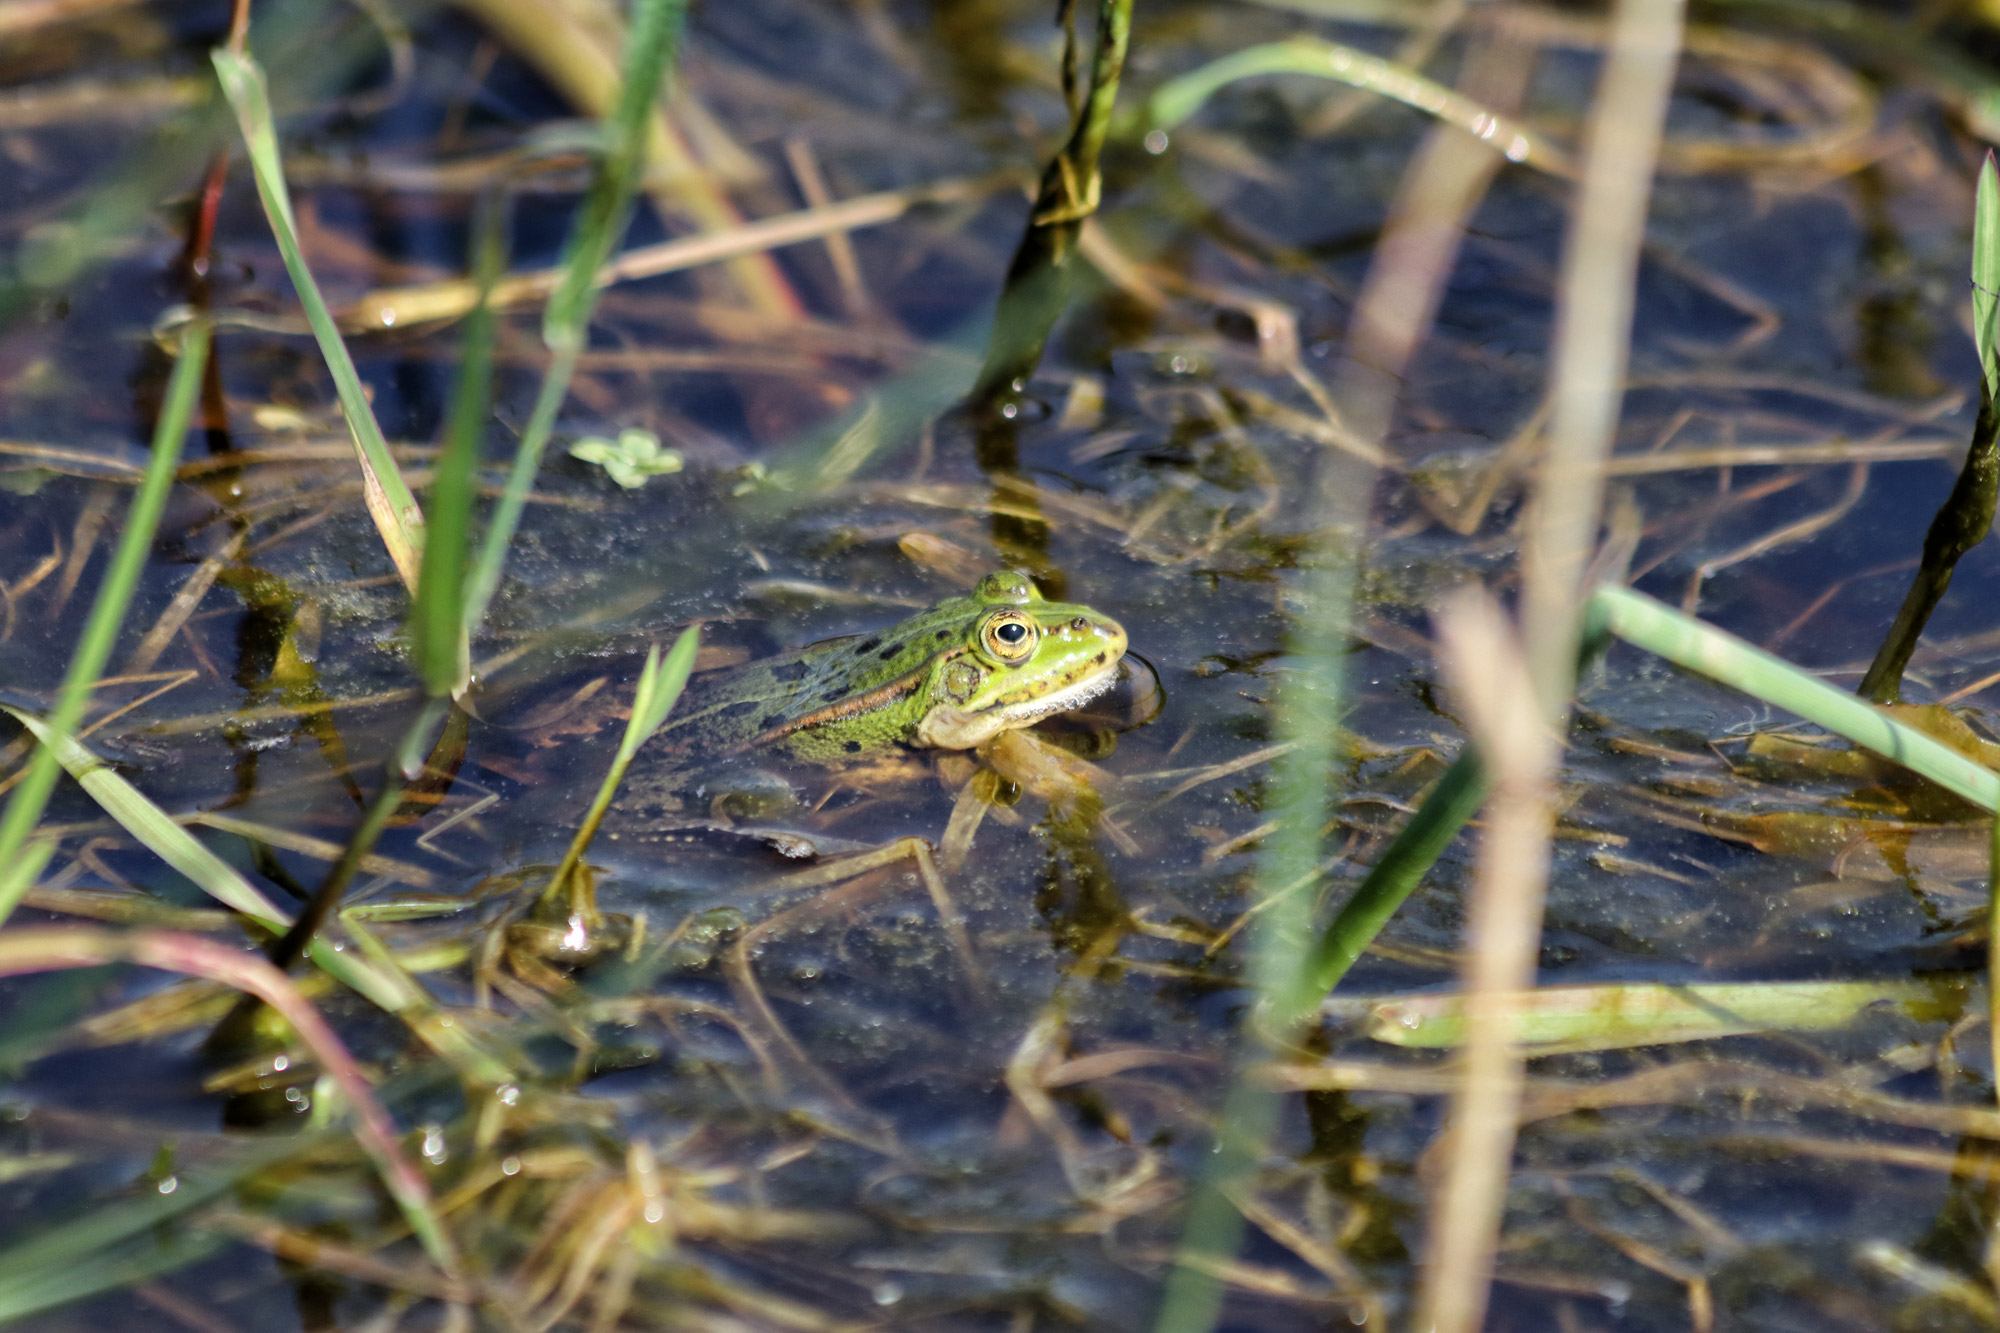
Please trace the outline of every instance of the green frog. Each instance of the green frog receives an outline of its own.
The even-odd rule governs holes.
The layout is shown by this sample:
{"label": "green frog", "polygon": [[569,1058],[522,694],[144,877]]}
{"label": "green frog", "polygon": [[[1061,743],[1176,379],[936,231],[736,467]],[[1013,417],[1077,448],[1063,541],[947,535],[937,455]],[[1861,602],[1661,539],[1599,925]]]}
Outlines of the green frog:
{"label": "green frog", "polygon": [[688,789],[690,775],[719,761],[773,754],[824,766],[900,748],[970,750],[998,735],[1080,706],[1112,687],[1128,643],[1118,623],[1085,606],[1047,601],[1025,574],[1005,569],[986,575],[969,596],[951,597],[886,630],[822,642],[788,654],[696,677],[639,760],[652,773],[634,772],[614,810],[615,823],[664,815],[678,806],[667,794]]}

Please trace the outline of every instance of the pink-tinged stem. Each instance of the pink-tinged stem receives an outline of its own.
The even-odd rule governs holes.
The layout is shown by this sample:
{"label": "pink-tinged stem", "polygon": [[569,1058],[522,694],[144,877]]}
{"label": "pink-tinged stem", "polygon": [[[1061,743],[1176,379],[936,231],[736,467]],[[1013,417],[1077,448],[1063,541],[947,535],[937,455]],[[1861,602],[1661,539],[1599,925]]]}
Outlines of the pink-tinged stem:
{"label": "pink-tinged stem", "polygon": [[341,1091],[354,1113],[356,1137],[375,1163],[389,1191],[434,1262],[451,1277],[461,1275],[455,1250],[433,1212],[427,1183],[398,1148],[394,1126],[359,1067],[331,1028],[288,978],[259,955],[235,950],[196,935],[167,931],[146,931],[122,934],[86,927],[50,927],[0,931],[0,976],[95,966],[125,961],[180,974],[203,977],[257,996],[286,1019]]}

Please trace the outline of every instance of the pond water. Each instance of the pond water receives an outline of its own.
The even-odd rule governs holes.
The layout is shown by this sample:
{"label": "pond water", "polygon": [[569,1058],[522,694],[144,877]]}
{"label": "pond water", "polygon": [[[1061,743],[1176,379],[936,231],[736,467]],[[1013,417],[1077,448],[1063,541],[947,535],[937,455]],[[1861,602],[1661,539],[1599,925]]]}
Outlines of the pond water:
{"label": "pond water", "polygon": [[[608,286],[473,660],[478,679],[432,783],[359,871],[338,937],[400,958],[430,1015],[396,1017],[302,968],[309,993],[376,1084],[465,1264],[455,1279],[431,1268],[351,1137],[323,1120],[321,1066],[281,1032],[219,1058],[203,1039],[230,1004],[217,987],[124,967],[9,980],[0,991],[0,1306],[31,1328],[1009,1329],[1148,1328],[1242,1048],[1243,973],[1301,565],[1326,535],[1305,481],[1328,450],[1362,450],[1339,416],[1340,353],[1390,205],[1434,123],[1408,107],[1295,75],[1234,84],[1163,139],[1112,136],[1085,283],[1007,418],[963,409],[1037,173],[1064,133],[1060,33],[1044,3],[737,0],[692,15],[672,118],[701,165],[668,219],[641,206],[627,247],[757,219],[898,191],[909,199],[846,231]],[[1842,1027],[1534,1057],[1489,1329],[1989,1328],[1993,1078],[1979,997],[1986,846],[1970,808],[1885,770],[1848,775],[1767,735],[1815,736],[1772,710],[1621,646],[1585,676],[1568,754],[1541,958],[1543,982],[1936,980],[1935,1004],[1873,1006]],[[283,903],[321,881],[420,704],[397,573],[371,522],[334,395],[238,151],[200,278],[183,261],[222,121],[204,82],[229,6],[157,3],[0,15],[0,228],[15,264],[0,339],[0,704],[50,704],[141,469],[172,361],[160,338],[193,302],[218,322],[197,428],[89,722],[94,751]],[[1979,97],[1995,35],[1969,7],[1718,5],[1689,36],[1651,210],[1609,506],[1635,586],[1850,686],[1894,614],[1978,406],[1965,294]],[[505,181],[511,269],[554,265],[586,175],[584,125],[555,40],[524,41],[490,0],[456,7],[259,7],[251,45],[270,71],[302,241],[387,434],[422,491],[464,343],[458,323],[379,319],[379,293],[461,274],[478,190]],[[902,748],[833,768],[769,757],[726,792],[643,750],[629,784],[683,790],[679,823],[628,797],[589,852],[606,947],[538,954],[524,916],[605,772],[646,651],[699,622],[703,668],[728,668],[836,636],[880,633],[1003,566],[1121,623],[1133,650],[1119,688],[1049,733],[1092,756],[1094,797],[1005,785],[965,851],[946,840],[975,761]],[[1345,739],[1318,901],[1337,905],[1465,741],[1431,649],[1429,610],[1454,587],[1513,592],[1526,462],[1540,429],[1571,180],[1507,164],[1473,211],[1432,328],[1402,379],[1372,484],[1343,698],[1324,717]],[[1248,1223],[1217,1328],[1405,1327],[1416,1286],[1446,1054],[1375,1041],[1355,998],[1455,988],[1475,839],[1462,834],[1340,989],[1313,1050],[1322,1085],[1286,1095],[1271,1152],[1236,1199]],[[1601,58],[1602,20],[1564,9],[1219,2],[1139,5],[1124,98],[1249,45],[1307,34],[1415,62],[1446,85],[1510,23],[1528,63],[1519,116],[1556,145],[1576,144]],[[61,849],[8,929],[89,918],[244,935],[67,783],[44,820]],[[1906,699],[1948,703],[1987,740],[2000,556],[1969,554],[1912,665]],[[482,495],[496,494],[547,361],[537,301],[501,311]],[[684,464],[628,490],[568,445],[647,430]],[[914,838],[944,850],[934,886],[909,857],[839,876],[839,855]],[[440,1018],[497,1052],[504,1079],[454,1066]]]}

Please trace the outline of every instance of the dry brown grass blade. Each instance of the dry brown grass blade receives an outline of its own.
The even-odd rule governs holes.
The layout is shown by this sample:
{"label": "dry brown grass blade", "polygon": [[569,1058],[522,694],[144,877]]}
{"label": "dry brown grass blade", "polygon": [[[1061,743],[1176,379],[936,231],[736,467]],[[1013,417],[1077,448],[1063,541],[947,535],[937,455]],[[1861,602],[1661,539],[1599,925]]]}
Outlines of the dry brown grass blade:
{"label": "dry brown grass blade", "polygon": [[[492,29],[521,58],[531,63],[584,114],[601,121],[611,113],[620,96],[620,53],[626,43],[622,11],[607,0],[455,0],[458,5]],[[653,199],[664,218],[680,214],[691,218],[704,233],[724,233],[741,226],[743,218],[707,169],[699,163],[674,121],[657,110],[651,119],[645,162]],[[802,313],[803,306],[769,256],[748,250],[732,257],[731,274],[752,306],[765,313],[789,317]]]}
{"label": "dry brown grass blade", "polygon": [[[960,178],[931,185],[855,197],[836,204],[770,217],[722,231],[625,250],[599,270],[600,285],[669,273],[895,221],[918,206],[982,197],[1012,183],[1012,177]],[[458,279],[368,292],[338,315],[341,328],[356,332],[455,319],[469,313],[479,300],[475,283]],[[550,269],[510,275],[495,283],[489,300],[494,310],[506,310],[545,300],[561,281],[561,270]]]}
{"label": "dry brown grass blade", "polygon": [[1417,1326],[1443,1333],[1475,1333],[1482,1321],[1510,1168],[1522,1086],[1522,1063],[1516,1036],[1518,995],[1533,985],[1547,877],[1560,746],[1533,702],[1534,693],[1521,647],[1499,606],[1483,593],[1468,592],[1445,607],[1437,618],[1447,678],[1466,709],[1470,731],[1491,776],[1492,788],[1466,927],[1468,946],[1464,979],[1467,1025],[1462,1078],[1443,1137],[1444,1177],[1431,1198],[1426,1247],[1426,1274]]}
{"label": "dry brown grass blade", "polygon": [[247,534],[239,530],[218,550],[202,561],[188,577],[167,607],[142,639],[120,672],[129,676],[149,672],[175,636],[187,622],[224,568],[234,561],[241,550]]}

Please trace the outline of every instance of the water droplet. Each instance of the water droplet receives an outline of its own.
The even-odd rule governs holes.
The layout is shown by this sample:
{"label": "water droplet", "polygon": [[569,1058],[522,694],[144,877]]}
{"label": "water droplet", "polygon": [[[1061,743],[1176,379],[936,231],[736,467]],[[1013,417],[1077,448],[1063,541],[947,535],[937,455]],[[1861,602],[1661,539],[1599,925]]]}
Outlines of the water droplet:
{"label": "water droplet", "polygon": [[501,1163],[501,1170],[504,1176],[513,1176],[519,1173],[522,1167],[520,1159],[516,1156],[507,1156]]}
{"label": "water droplet", "polygon": [[644,1207],[643,1214],[645,1221],[650,1224],[658,1224],[665,1219],[665,1210],[664,1203],[658,1200],[651,1200]]}
{"label": "water droplet", "polygon": [[1160,155],[1166,151],[1170,142],[1169,136],[1163,130],[1155,129],[1148,132],[1144,137],[1142,143],[1145,151],[1153,155]]}
{"label": "water droplet", "polygon": [[281,1053],[272,1060],[271,1068],[275,1072],[285,1072],[290,1066],[289,1057]]}
{"label": "water droplet", "polygon": [[904,1291],[900,1284],[890,1281],[886,1281],[877,1285],[873,1290],[872,1295],[875,1303],[881,1306],[891,1306],[900,1302],[904,1296]]}
{"label": "water droplet", "polygon": [[384,327],[393,326],[397,321],[397,312],[392,308],[386,308],[381,311],[380,320]]}
{"label": "water droplet", "polygon": [[519,1102],[520,1090],[516,1085],[501,1085],[494,1094],[503,1105],[514,1106]]}
{"label": "water droplet", "polygon": [[179,1181],[176,1176],[170,1175],[159,1181],[157,1187],[159,1193],[163,1195],[171,1195],[177,1190]]}

